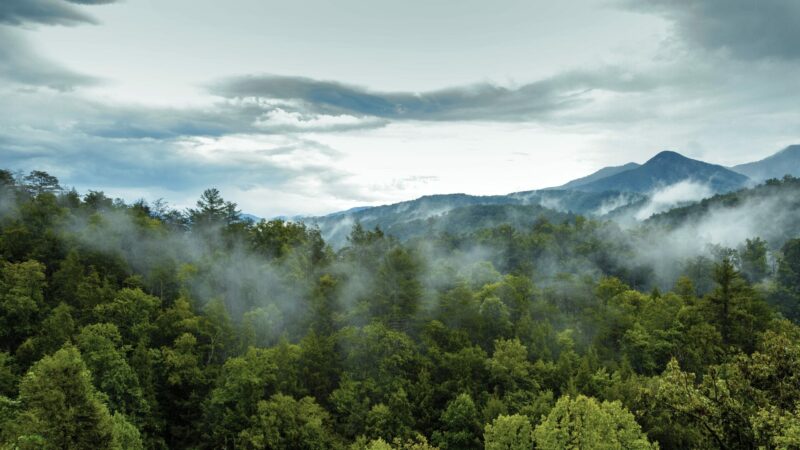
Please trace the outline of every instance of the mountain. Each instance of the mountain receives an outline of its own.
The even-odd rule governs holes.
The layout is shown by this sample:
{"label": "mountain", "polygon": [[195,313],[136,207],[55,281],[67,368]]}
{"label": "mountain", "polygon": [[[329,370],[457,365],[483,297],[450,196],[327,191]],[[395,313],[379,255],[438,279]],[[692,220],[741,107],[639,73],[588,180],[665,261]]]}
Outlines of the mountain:
{"label": "mountain", "polygon": [[343,245],[354,224],[359,223],[368,230],[377,226],[387,233],[404,240],[429,232],[466,232],[507,223],[521,227],[530,225],[542,217],[555,221],[562,221],[576,214],[601,216],[619,207],[645,198],[638,194],[611,192],[585,192],[573,190],[541,190],[520,192],[505,195],[485,196],[475,196],[464,194],[433,195],[394,204],[365,208],[359,208],[318,217],[306,217],[299,220],[305,223],[318,226],[326,240],[336,246]]}
{"label": "mountain", "polygon": [[246,213],[241,213],[240,215],[241,219],[255,223],[256,223],[262,220],[262,218],[258,216],[252,214]]}
{"label": "mountain", "polygon": [[721,166],[707,163],[689,158],[672,151],[662,151],[649,160],[643,165],[586,183],[581,183],[577,190],[597,192],[611,191],[647,193],[661,187],[672,185],[679,182],[688,180],[707,185],[715,192],[728,192],[745,186],[749,181],[748,177]]}
{"label": "mountain", "polygon": [[563,185],[548,189],[576,189],[586,184],[633,169],[640,167],[640,164],[634,162],[630,162],[621,166],[615,166],[605,167],[587,176],[573,180]]}
{"label": "mountain", "polygon": [[668,198],[650,198],[646,195],[660,188],[674,185],[679,182],[689,180],[708,186],[707,194],[733,191],[748,184],[748,177],[724,167],[688,158],[671,151],[663,151],[641,165],[634,163],[604,168],[590,175],[571,181],[560,187],[490,196],[475,196],[464,194],[433,195],[394,204],[372,207],[362,207],[318,217],[306,217],[298,219],[308,224],[319,226],[324,238],[335,246],[343,245],[354,224],[359,223],[367,229],[378,227],[403,241],[428,232],[462,233],[506,223],[521,227],[527,226],[542,217],[552,220],[562,220],[576,214],[620,220],[627,217],[631,220],[645,208],[656,211],[696,201],[696,197],[686,198],[687,193],[680,190],[669,194]]}
{"label": "mountain", "polygon": [[656,214],[644,221],[645,225],[665,227],[674,230],[690,230],[686,237],[692,239],[701,235],[715,243],[724,244],[742,243],[746,238],[759,237],[766,240],[774,248],[778,248],[787,240],[800,236],[800,178],[789,177],[776,180],[769,180],[755,187],[713,196],[704,200]]}
{"label": "mountain", "polygon": [[761,181],[773,178],[781,178],[785,175],[800,176],[800,145],[792,145],[767,158],[754,162],[738,165],[731,168],[732,170],[745,175],[756,181]]}

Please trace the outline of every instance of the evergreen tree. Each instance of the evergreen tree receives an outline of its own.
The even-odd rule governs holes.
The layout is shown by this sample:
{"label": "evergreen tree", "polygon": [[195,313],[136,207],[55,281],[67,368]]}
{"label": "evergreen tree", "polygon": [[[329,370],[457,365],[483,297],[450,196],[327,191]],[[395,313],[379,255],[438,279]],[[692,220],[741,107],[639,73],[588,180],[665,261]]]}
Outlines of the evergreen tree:
{"label": "evergreen tree", "polygon": [[20,412],[5,434],[5,441],[23,449],[95,449],[100,448],[121,449],[119,441],[115,442],[115,436],[132,446],[126,448],[142,448],[135,429],[122,417],[114,419],[91,382],[91,377],[76,347],[67,346],[35,364],[20,383]]}

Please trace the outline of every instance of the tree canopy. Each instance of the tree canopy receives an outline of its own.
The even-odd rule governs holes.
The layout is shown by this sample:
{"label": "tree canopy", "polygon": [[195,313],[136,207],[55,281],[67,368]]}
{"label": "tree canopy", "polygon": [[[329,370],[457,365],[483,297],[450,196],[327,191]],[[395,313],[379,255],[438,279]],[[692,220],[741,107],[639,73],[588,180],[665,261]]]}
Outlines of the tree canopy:
{"label": "tree canopy", "polygon": [[446,231],[416,220],[415,239],[403,241],[384,231],[353,224],[347,243],[334,249],[313,224],[284,219],[250,221],[216,189],[204,190],[194,208],[178,212],[162,201],[126,203],[95,190],[80,195],[43,171],[22,175],[0,170],[0,449],[322,449],[383,450],[579,448],[583,449],[798,448],[800,439],[800,237],[773,242],[753,235],[735,248],[713,247],[674,263],[669,277],[633,258],[632,244],[644,231],[565,214],[563,222],[541,220]]}

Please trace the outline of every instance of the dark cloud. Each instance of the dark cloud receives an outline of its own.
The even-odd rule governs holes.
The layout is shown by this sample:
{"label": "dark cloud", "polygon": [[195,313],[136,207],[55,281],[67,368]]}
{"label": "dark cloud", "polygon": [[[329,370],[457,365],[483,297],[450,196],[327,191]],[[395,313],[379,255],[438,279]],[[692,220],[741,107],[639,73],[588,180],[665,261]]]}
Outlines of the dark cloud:
{"label": "dark cloud", "polygon": [[576,71],[563,73],[555,77],[511,88],[485,83],[418,93],[410,92],[380,92],[336,82],[297,77],[266,75],[231,78],[212,86],[212,93],[229,98],[257,98],[298,102],[298,107],[312,112],[331,115],[344,114],[384,118],[439,121],[454,120],[524,121],[540,119],[590,101],[588,94],[596,90],[623,92],[650,90],[658,86],[658,79],[615,68],[608,68],[589,72]]}
{"label": "dark cloud", "polygon": [[[16,25],[17,26],[32,23],[50,25],[65,25],[70,26],[87,23],[91,24],[96,23],[95,19],[65,1],[59,0],[1,0],[0,5],[0,24]],[[76,1],[72,3],[95,4],[102,2],[83,1]]]}
{"label": "dark cloud", "polygon": [[93,84],[97,82],[96,78],[74,72],[61,66],[38,55],[20,35],[12,30],[8,30],[0,27],[0,74],[0,80],[5,79],[20,84],[30,86],[44,86],[59,90],[68,90],[78,86]]}
{"label": "dark cloud", "polygon": [[232,134],[254,132],[253,118],[244,111],[223,107],[204,109],[180,109],[133,107],[96,104],[87,104],[86,107],[92,109],[92,114],[80,118],[75,121],[74,130],[90,136],[112,139],[144,139],[167,140],[185,137],[217,137]]}
{"label": "dark cloud", "polygon": [[84,188],[98,188],[164,190],[179,192],[195,192],[211,185],[242,189],[259,188],[279,190],[286,189],[298,178],[315,178],[322,184],[334,187],[342,184],[344,174],[327,163],[285,164],[286,158],[294,158],[306,152],[312,152],[324,158],[329,150],[319,144],[305,140],[289,139],[282,145],[255,150],[239,151],[224,148],[224,144],[207,151],[196,148],[199,143],[188,141],[134,140],[109,139],[51,130],[37,130],[33,132],[11,134],[0,132],[0,150],[3,154],[2,167],[27,171],[35,169],[45,170],[57,175],[68,185],[78,185]]}
{"label": "dark cloud", "polygon": [[40,56],[23,38],[21,34],[1,25],[24,26],[33,24],[46,25],[62,25],[69,26],[98,23],[95,19],[74,5],[93,5],[113,3],[117,0],[0,0],[0,79],[28,86],[44,86],[60,90],[69,90],[78,86],[97,83],[98,79],[72,71]]}
{"label": "dark cloud", "polygon": [[674,22],[680,37],[690,43],[712,51],[723,50],[738,58],[751,60],[768,58],[800,60],[800,0],[637,0],[626,3],[631,9],[658,14]]}
{"label": "dark cloud", "polygon": [[3,168],[24,170],[41,169],[59,176],[65,184],[82,188],[174,192],[177,197],[195,193],[211,185],[243,191],[253,189],[291,192],[310,201],[321,195],[320,186],[324,186],[325,194],[332,197],[367,198],[368,194],[348,182],[349,175],[333,164],[340,153],[313,140],[290,135],[266,135],[247,123],[252,118],[235,105],[221,106],[204,111],[125,107],[90,102],[77,93],[60,93],[52,91],[0,92],[0,151]]}
{"label": "dark cloud", "polygon": [[[4,166],[29,170],[36,168],[46,169],[62,176],[67,183],[79,183],[85,186],[113,186],[118,189],[152,187],[176,191],[197,190],[212,184],[219,184],[248,186],[257,184],[261,186],[279,187],[300,174],[300,170],[279,165],[269,158],[244,161],[233,156],[220,160],[214,159],[206,160],[182,143],[171,141],[139,140],[112,140],[80,135],[57,134],[48,132],[24,136],[4,136],[2,140],[15,143],[2,145],[4,152]],[[302,167],[302,172],[324,169],[319,167]]]}
{"label": "dark cloud", "polygon": [[65,0],[71,3],[83,5],[99,5],[116,3],[120,0]]}
{"label": "dark cloud", "polygon": [[315,131],[330,132],[343,131],[381,126],[382,122],[357,121],[350,123],[333,123],[319,122],[320,115],[306,115],[291,122],[273,120],[273,114],[283,110],[274,106],[250,104],[238,102],[220,102],[205,108],[166,108],[103,104],[85,101],[76,102],[82,111],[73,122],[73,129],[87,135],[103,138],[116,139],[147,139],[166,140],[190,137],[218,137],[236,134],[261,134],[268,135]]}

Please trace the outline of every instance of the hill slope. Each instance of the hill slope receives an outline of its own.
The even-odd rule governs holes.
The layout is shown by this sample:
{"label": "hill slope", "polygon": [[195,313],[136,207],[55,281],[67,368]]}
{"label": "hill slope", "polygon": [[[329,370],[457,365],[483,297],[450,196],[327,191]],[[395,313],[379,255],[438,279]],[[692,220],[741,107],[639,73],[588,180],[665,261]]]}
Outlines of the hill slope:
{"label": "hill slope", "polygon": [[754,162],[738,165],[731,168],[732,170],[745,175],[756,181],[761,181],[772,178],[781,178],[785,175],[800,176],[800,145],[792,145],[767,158]]}
{"label": "hill slope", "polygon": [[301,218],[303,222],[318,226],[326,240],[336,246],[344,244],[354,224],[359,223],[368,230],[377,226],[387,233],[404,240],[432,230],[436,232],[464,232],[505,223],[525,226],[542,217],[559,222],[572,214],[593,215],[602,215],[618,207],[644,198],[637,194],[625,194],[617,192],[584,192],[573,190],[543,190],[522,192],[493,196],[475,196],[464,194],[432,195],[405,202],[368,208],[361,208],[319,217]]}
{"label": "hill slope", "polygon": [[677,208],[652,216],[644,224],[663,226],[674,230],[678,229],[691,230],[684,236],[690,242],[699,238],[724,245],[740,244],[744,239],[757,236],[766,240],[775,247],[779,247],[786,240],[800,236],[800,179],[789,177],[781,180],[772,180],[753,188],[717,195],[689,205]]}
{"label": "hill slope", "polygon": [[576,189],[582,186],[595,181],[640,167],[639,163],[631,162],[620,166],[615,166],[605,167],[589,175],[571,181],[563,185],[548,189]]}
{"label": "hill slope", "polygon": [[636,168],[580,185],[577,189],[596,192],[611,191],[646,193],[665,186],[688,180],[707,185],[715,192],[726,192],[740,188],[746,185],[749,178],[724,167],[688,158],[672,151],[663,151],[652,158],[642,165]]}

